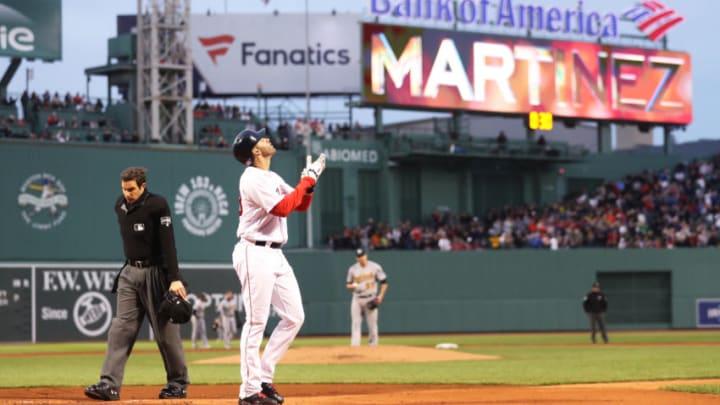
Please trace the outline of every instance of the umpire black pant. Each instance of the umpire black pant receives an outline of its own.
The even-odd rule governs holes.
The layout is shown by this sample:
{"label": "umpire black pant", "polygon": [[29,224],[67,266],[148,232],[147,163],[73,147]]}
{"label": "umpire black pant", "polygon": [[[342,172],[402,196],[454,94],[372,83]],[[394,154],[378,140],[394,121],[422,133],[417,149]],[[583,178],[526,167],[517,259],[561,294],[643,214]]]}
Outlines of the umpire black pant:
{"label": "umpire black pant", "polygon": [[101,381],[106,381],[112,386],[119,390],[122,384],[125,366],[130,355],[145,316],[147,313],[165,367],[168,384],[184,388],[189,384],[187,369],[182,344],[179,325],[170,322],[168,318],[158,315],[156,307],[162,297],[155,297],[153,285],[153,278],[159,274],[152,274],[163,270],[156,267],[142,268],[126,265],[121,271],[118,279],[117,290],[117,309],[108,334],[108,342],[106,355],[101,374]]}
{"label": "umpire black pant", "polygon": [[596,341],[596,333],[599,328],[603,341],[607,344],[608,340],[605,327],[605,313],[595,313],[589,312],[588,315],[590,321],[591,331],[592,332],[591,337],[593,343],[597,342]]}

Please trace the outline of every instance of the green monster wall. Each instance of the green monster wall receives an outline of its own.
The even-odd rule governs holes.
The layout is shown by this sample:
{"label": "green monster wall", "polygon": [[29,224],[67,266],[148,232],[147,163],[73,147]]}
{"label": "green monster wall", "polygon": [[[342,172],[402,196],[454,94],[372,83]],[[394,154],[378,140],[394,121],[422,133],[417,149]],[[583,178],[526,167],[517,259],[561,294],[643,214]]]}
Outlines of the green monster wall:
{"label": "green monster wall", "polygon": [[[666,273],[671,283],[667,299],[660,297],[664,293],[651,283],[635,285],[631,292],[624,286],[603,285],[610,300],[608,322],[616,328],[695,328],[695,299],[720,297],[717,287],[720,277],[716,269],[720,254],[719,249],[631,250],[582,249],[558,251],[520,250],[457,252],[422,251],[398,251],[370,252],[369,258],[381,264],[388,275],[389,285],[386,300],[381,309],[380,330],[395,333],[560,330],[586,329],[587,321],[581,307],[583,298],[599,275],[610,281],[614,275]],[[347,268],[354,262],[353,252],[314,253],[288,252],[288,257],[298,277],[306,304],[306,321],[304,332],[345,333],[349,332],[349,307],[350,293],[344,289]],[[654,305],[668,305],[669,319],[664,322],[644,318],[643,314],[652,312]],[[620,315],[632,312],[639,315],[634,322],[623,322]]]}
{"label": "green monster wall", "polygon": [[[610,309],[608,321],[615,328],[695,328],[695,299],[719,297],[720,273],[716,271],[720,250],[715,249],[542,251],[522,250],[458,252],[416,251],[371,252],[370,258],[383,264],[389,276],[390,289],[380,316],[381,333],[559,330],[586,329],[580,300],[595,279],[607,280]],[[172,208],[180,262],[227,265],[229,270],[231,249],[235,242],[237,181],[242,169],[230,156],[229,151],[111,146],[98,147],[42,143],[0,142],[0,210],[0,262],[90,262],[121,263],[122,250],[112,207],[120,192],[119,172],[129,165],[141,165],[149,168],[149,189],[165,196]],[[302,334],[348,334],[350,294],[344,288],[347,269],[355,260],[351,251],[326,251],[316,235],[316,250],[297,249],[305,244],[305,214],[297,214],[289,217],[290,242],[285,250],[301,284],[307,317]],[[337,190],[321,183],[317,192],[345,203],[344,222],[359,224],[363,219],[351,215],[350,205],[358,203],[357,187],[346,179],[361,170],[388,171],[383,157],[364,165],[367,159],[344,152],[354,145],[337,143],[336,158],[329,160],[329,167],[342,168],[343,187]],[[273,168],[291,183],[298,177],[304,156],[281,150],[273,161]],[[390,193],[388,184],[400,184],[391,172],[380,187],[381,215],[402,216],[402,207],[392,206],[401,200],[396,189]],[[442,188],[443,192],[454,195],[447,205],[461,209],[473,206],[473,193],[459,190],[470,183],[465,176],[452,174],[455,185]],[[222,292],[228,285],[212,286],[213,278],[193,275],[202,284],[190,287]],[[322,206],[314,206],[313,228],[320,229]],[[421,204],[421,214],[426,216],[439,200]],[[434,185],[423,182],[417,196],[424,197]],[[444,177],[427,175],[422,179],[438,183]]]}
{"label": "green monster wall", "polygon": [[[237,225],[237,183],[243,168],[233,159],[229,150],[157,149],[106,146],[98,147],[36,143],[1,143],[0,148],[0,170],[3,193],[0,197],[0,209],[4,213],[0,230],[0,260],[54,260],[95,261],[122,259],[122,248],[113,207],[121,192],[119,173],[128,166],[143,166],[148,168],[148,190],[165,196],[172,211],[180,261],[222,262],[229,260]],[[272,167],[290,181],[299,176],[300,166],[295,156],[287,152],[279,152]],[[33,205],[42,195],[42,183],[49,180],[55,192],[55,213],[47,206]],[[289,227],[293,235],[304,235],[304,216],[289,217]],[[293,238],[290,246],[304,244],[304,239]]]}

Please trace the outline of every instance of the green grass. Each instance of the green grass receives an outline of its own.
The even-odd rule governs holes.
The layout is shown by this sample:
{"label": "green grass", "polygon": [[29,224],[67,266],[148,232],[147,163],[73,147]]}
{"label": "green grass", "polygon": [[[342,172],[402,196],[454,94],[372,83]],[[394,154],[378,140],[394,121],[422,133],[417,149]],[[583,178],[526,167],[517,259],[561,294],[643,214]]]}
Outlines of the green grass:
{"label": "green grass", "polygon": [[[381,345],[407,345],[432,347],[439,342],[458,343],[462,352],[502,356],[499,360],[410,363],[301,365],[279,363],[275,380],[280,383],[373,383],[440,384],[444,383],[534,385],[647,380],[720,378],[720,370],[715,365],[720,363],[720,346],[709,349],[704,343],[719,343],[720,336],[703,331],[683,331],[679,332],[617,332],[610,335],[612,344],[590,345],[586,333],[505,334],[396,336],[381,336]],[[105,341],[92,343],[14,344],[0,346],[0,354],[11,355],[0,359],[0,387],[79,386],[95,382],[98,378],[104,355]],[[165,381],[161,358],[153,342],[138,342],[126,368],[125,385],[162,385]],[[196,360],[215,358],[238,353],[237,339],[233,351],[186,351],[192,384],[240,383],[239,365],[193,364]],[[296,339],[294,347],[349,345],[349,337],[310,337]],[[76,353],[70,356],[42,355],[15,357],[20,353],[50,353],[55,352]],[[708,386],[708,390],[718,390],[717,386]],[[692,343],[685,347],[676,343]]]}
{"label": "green grass", "polygon": [[678,385],[663,387],[663,389],[674,391],[694,393],[703,394],[707,394],[720,395],[720,384],[703,384],[699,385]]}

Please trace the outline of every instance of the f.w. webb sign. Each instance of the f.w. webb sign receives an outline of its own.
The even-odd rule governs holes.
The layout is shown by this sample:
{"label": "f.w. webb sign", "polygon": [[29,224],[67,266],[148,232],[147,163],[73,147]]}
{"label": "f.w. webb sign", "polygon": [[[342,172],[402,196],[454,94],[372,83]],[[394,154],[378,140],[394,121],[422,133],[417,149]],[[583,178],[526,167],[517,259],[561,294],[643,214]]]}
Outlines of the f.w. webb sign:
{"label": "f.w. webb sign", "polygon": [[[37,325],[37,336],[53,336],[55,340],[66,340],[104,336],[109,328],[114,312],[115,297],[111,294],[114,278],[120,267],[108,268],[99,267],[94,268],[69,266],[69,267],[37,268],[37,274],[40,292],[37,296],[37,306],[38,310]],[[75,327],[69,328],[70,323]]]}

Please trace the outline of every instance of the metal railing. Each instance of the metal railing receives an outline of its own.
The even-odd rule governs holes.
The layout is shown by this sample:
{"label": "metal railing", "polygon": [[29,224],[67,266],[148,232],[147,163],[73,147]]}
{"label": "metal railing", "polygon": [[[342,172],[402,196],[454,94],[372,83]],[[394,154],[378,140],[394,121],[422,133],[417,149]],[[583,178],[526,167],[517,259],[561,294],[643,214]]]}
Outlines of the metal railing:
{"label": "metal railing", "polygon": [[411,136],[395,136],[390,138],[389,149],[391,156],[419,154],[461,155],[483,157],[505,157],[545,159],[579,158],[588,154],[587,150],[580,145],[571,145],[565,142],[549,141],[544,144],[523,140],[508,140],[504,143],[498,143],[495,138],[464,137],[455,141],[433,134],[415,134]]}

